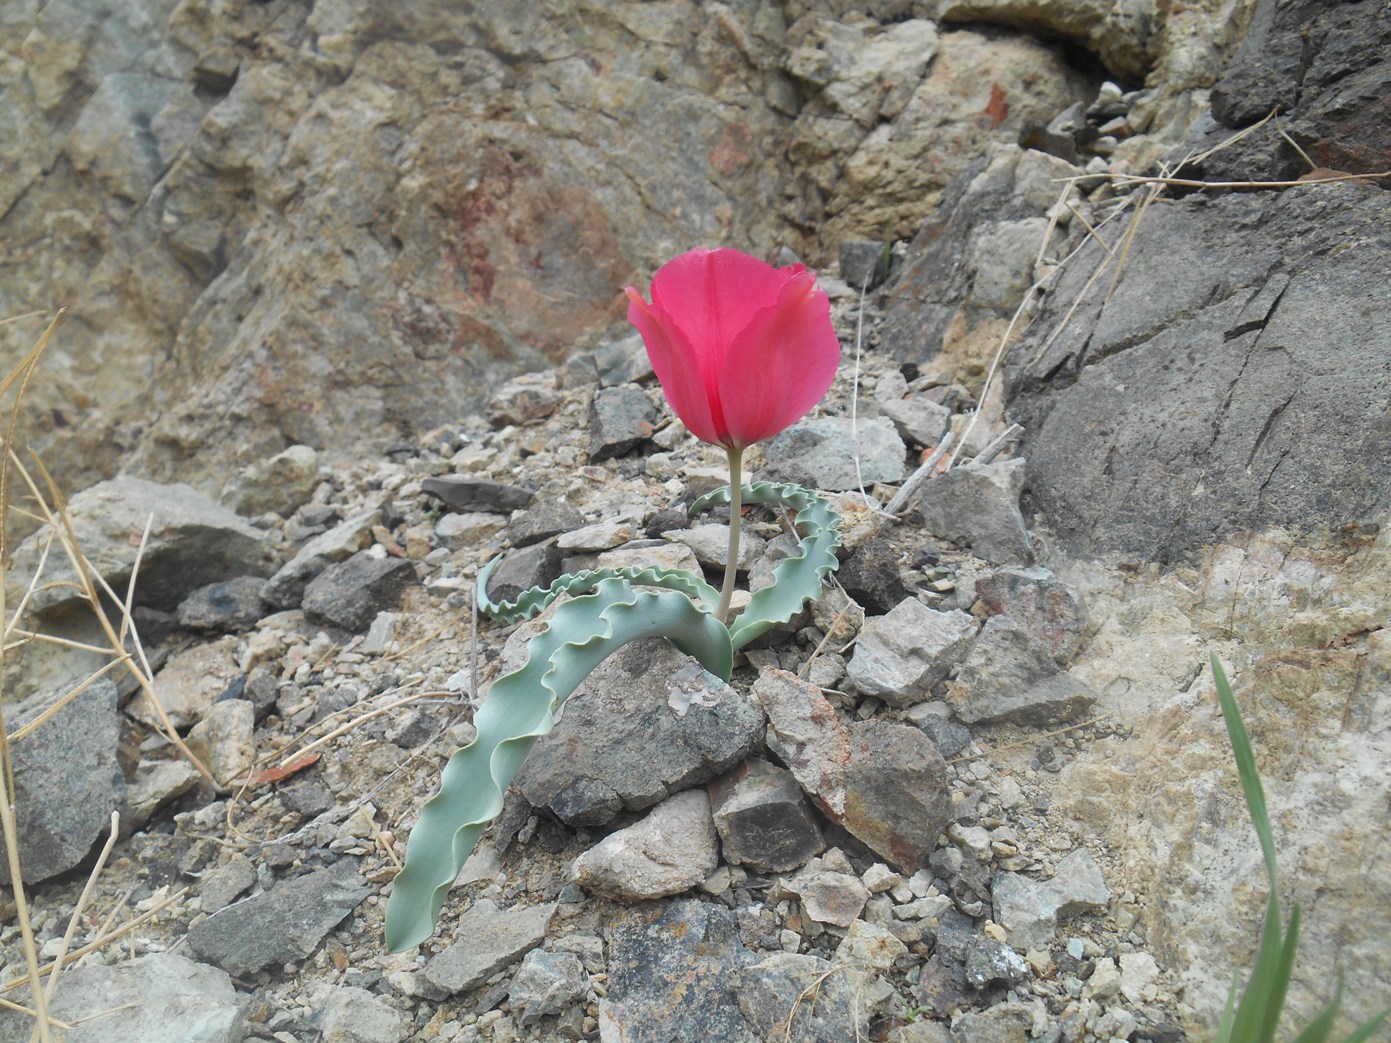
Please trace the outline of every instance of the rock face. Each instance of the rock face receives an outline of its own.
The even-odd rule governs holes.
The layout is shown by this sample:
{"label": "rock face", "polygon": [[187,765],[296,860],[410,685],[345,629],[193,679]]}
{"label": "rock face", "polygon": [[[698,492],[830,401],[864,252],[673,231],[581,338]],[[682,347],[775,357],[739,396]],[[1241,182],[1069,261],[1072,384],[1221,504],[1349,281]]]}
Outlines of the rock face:
{"label": "rock face", "polygon": [[[1124,271],[1105,305],[1090,297],[1046,350],[1044,341],[1090,274],[1091,264],[1068,268],[1046,308],[1012,356],[1013,415],[1029,430],[1027,493],[1065,541],[1078,549],[1123,551],[1163,563],[1180,559],[1230,533],[1267,525],[1317,531],[1365,521],[1391,501],[1391,476],[1382,464],[1391,450],[1391,387],[1385,361],[1391,354],[1391,329],[1379,316],[1379,287],[1391,280],[1391,232],[1383,193],[1369,187],[1326,185],[1268,194],[1191,198],[1145,212]],[[1215,256],[1227,258],[1219,271],[1206,261]]]}

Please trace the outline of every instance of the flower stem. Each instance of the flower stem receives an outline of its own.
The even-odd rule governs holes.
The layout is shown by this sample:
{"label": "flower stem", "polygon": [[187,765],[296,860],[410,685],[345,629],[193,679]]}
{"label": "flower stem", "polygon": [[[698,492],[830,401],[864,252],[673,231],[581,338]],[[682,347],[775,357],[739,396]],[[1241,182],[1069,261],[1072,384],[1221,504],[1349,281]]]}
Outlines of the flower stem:
{"label": "flower stem", "polygon": [[726,623],[733,592],[739,554],[739,546],[741,515],[742,480],[741,473],[742,447],[727,447],[731,486],[729,537],[724,577],[717,617],[720,621]]}

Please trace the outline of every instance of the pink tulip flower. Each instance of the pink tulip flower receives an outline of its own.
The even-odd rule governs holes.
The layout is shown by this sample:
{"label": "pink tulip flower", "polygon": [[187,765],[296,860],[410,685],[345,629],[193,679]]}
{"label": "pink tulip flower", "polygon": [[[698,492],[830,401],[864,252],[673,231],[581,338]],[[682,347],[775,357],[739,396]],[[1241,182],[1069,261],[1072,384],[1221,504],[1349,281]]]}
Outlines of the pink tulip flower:
{"label": "pink tulip flower", "polygon": [[628,319],[641,333],[656,375],[673,410],[697,438],[726,448],[730,470],[731,518],[724,580],[718,612],[723,621],[731,604],[738,555],[742,452],[748,445],[772,437],[800,419],[825,395],[839,366],[841,347],[830,320],[828,298],[802,264],[779,269],[733,249],[696,250],[679,256],[662,267],[653,278],[649,305],[632,286],[625,289],[630,302]]}
{"label": "pink tulip flower", "polygon": [[802,264],[778,269],[734,249],[694,250],[675,258],[660,269],[652,280],[650,305],[632,286],[625,289],[630,302],[628,319],[641,333],[656,375],[674,411],[698,439],[737,450],[774,436],[804,416],[825,395],[840,362],[841,347],[830,320],[828,298]]}

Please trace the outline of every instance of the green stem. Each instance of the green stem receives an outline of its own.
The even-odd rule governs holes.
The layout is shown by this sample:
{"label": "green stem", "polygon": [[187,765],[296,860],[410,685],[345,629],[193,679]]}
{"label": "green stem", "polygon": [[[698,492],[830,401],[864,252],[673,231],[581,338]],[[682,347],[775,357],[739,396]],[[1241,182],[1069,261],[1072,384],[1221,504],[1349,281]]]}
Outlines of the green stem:
{"label": "green stem", "polygon": [[726,623],[733,592],[739,554],[739,540],[740,536],[742,481],[741,473],[742,447],[727,447],[730,476],[730,511],[729,538],[724,577],[716,619]]}

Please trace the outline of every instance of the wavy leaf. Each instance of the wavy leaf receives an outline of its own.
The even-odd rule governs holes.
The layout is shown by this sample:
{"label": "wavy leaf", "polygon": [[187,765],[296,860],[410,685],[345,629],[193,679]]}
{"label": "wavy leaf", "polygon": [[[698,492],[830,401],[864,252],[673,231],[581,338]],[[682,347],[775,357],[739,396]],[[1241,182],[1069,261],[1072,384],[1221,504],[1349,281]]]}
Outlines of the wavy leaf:
{"label": "wavy leaf", "polygon": [[[731,645],[737,650],[778,624],[787,622],[810,600],[819,596],[822,579],[839,565],[835,552],[842,542],[836,527],[840,519],[824,498],[796,484],[758,482],[742,486],[742,499],[745,504],[781,503],[797,511],[794,522],[803,533],[796,553],[775,566],[773,583],[754,593],[749,603],[730,624]],[[729,505],[731,489],[725,486],[704,495],[692,504],[689,513],[694,515],[716,504]]]}
{"label": "wavy leaf", "polygon": [[713,613],[717,607],[720,593],[699,577],[687,571],[650,566],[593,569],[560,576],[548,587],[531,587],[512,601],[494,602],[487,595],[488,581],[504,557],[500,555],[491,560],[480,572],[476,582],[476,596],[479,610],[490,618],[506,624],[518,623],[537,615],[563,594],[578,596],[592,591],[603,581],[609,579],[622,579],[633,585],[659,587],[678,591],[689,596]]}
{"label": "wavy leaf", "polygon": [[635,590],[623,576],[607,576],[595,582],[593,592],[559,605],[546,630],[527,642],[527,664],[497,680],[475,718],[476,740],[454,754],[444,769],[439,792],[425,804],[408,842],[405,868],[396,876],[386,915],[386,940],[389,951],[398,952],[420,943],[432,933],[449,888],[482,832],[502,810],[504,793],[533,744],[552,729],[560,705],[599,663],[627,642],[646,636],[664,636],[724,681],[731,675],[733,654],[727,629],[710,613],[682,593],[664,590]]}

